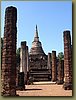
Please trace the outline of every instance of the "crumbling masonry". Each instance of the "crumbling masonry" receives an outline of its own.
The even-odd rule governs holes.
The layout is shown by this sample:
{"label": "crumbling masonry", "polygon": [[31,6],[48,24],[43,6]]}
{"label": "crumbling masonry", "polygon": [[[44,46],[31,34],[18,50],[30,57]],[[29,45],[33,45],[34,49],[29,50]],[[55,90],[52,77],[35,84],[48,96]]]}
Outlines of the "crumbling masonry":
{"label": "crumbling masonry", "polygon": [[68,90],[72,89],[72,54],[71,50],[72,52],[71,45],[71,40],[70,31],[65,31],[63,32],[64,38],[64,85],[63,86],[65,90],[68,89]]}
{"label": "crumbling masonry", "polygon": [[50,80],[52,77],[52,70],[51,59],[51,53],[48,53],[48,57],[47,66],[49,70],[50,74]]}
{"label": "crumbling masonry", "polygon": [[56,61],[56,51],[52,51],[52,81],[56,81],[57,79],[57,74]]}
{"label": "crumbling masonry", "polygon": [[59,60],[58,64],[57,73],[58,71],[57,80],[57,84],[63,84],[64,80],[64,60]]}
{"label": "crumbling masonry", "polygon": [[[65,90],[70,89],[72,89],[72,51],[71,40],[70,31],[65,31],[63,32],[64,38],[64,61],[62,60],[57,62],[56,53],[56,51],[52,51],[52,55],[51,53],[48,53],[48,55],[45,54],[43,49],[42,46],[41,42],[39,40],[37,25],[36,26],[36,33],[35,31],[34,41],[32,42],[32,46],[29,53],[28,52],[28,46],[26,46],[26,41],[21,42],[20,59],[20,71],[21,72],[17,73],[18,78],[17,81],[18,86],[20,86],[25,89],[25,84],[29,84],[29,81],[28,81],[31,76],[33,82],[34,81],[53,81],[59,83],[57,84],[62,84],[64,81],[63,87]],[[1,92],[3,96],[16,96],[16,62],[16,48],[17,30],[16,24],[17,22],[17,10],[16,8],[11,6],[12,7],[7,7],[5,13],[5,18],[4,35],[2,51],[2,64],[1,68],[2,72],[1,74],[2,90]]]}
{"label": "crumbling masonry", "polygon": [[2,57],[2,79],[1,77],[2,85],[2,95],[5,96],[15,96],[16,94],[16,45],[17,31],[16,23],[17,21],[17,10],[16,8],[11,6],[12,7],[7,7],[5,13],[5,19],[4,34],[4,38],[3,42],[4,42],[3,46]]}
{"label": "crumbling masonry", "polygon": [[21,44],[20,57],[20,72],[24,72],[24,84],[28,83],[27,82],[27,77],[28,65],[28,46],[26,46],[26,41],[22,41]]}

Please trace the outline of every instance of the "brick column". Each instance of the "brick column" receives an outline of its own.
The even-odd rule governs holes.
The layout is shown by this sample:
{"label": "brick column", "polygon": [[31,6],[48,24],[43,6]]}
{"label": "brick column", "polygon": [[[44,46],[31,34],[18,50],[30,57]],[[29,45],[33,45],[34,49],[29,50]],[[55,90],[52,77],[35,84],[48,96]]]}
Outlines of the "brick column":
{"label": "brick column", "polygon": [[28,50],[28,46],[26,46],[26,41],[22,41],[24,42],[21,42],[21,46],[20,57],[20,72],[24,72],[24,82],[26,85],[27,81],[26,83],[27,79],[27,62]]}
{"label": "brick column", "polygon": [[72,89],[72,63],[71,59],[72,61],[71,56],[71,40],[70,31],[65,31],[63,32],[64,38],[64,85],[63,86],[65,90],[68,89]]}
{"label": "brick column", "polygon": [[28,80],[27,79],[29,78],[27,78],[28,66],[29,62],[28,58],[29,60],[28,55],[28,46],[26,46],[26,66],[25,77],[26,75],[25,79],[26,79],[25,83],[26,85]]}
{"label": "brick column", "polygon": [[[23,76],[24,80],[24,84],[27,84],[27,76],[28,64],[28,46],[26,46],[26,41],[22,41],[24,42],[21,42],[21,46],[20,55],[20,72],[22,73],[23,71],[24,73],[24,78]],[[21,73],[19,73],[19,74],[20,74]],[[21,74],[21,75],[22,75],[23,74]],[[24,86],[23,85],[23,87],[24,87]]]}
{"label": "brick column", "polygon": [[56,51],[52,51],[52,81],[56,81],[57,79],[57,74],[56,61]]}
{"label": "brick column", "polygon": [[57,84],[63,84],[64,78],[64,60],[59,60],[58,65],[58,70],[57,68],[58,72],[58,78],[57,76],[58,81],[57,79]]}
{"label": "brick column", "polygon": [[52,74],[51,70],[52,72],[51,63],[51,53],[48,53],[48,59],[47,66],[49,70],[50,74],[50,78],[52,78]]}
{"label": "brick column", "polygon": [[26,52],[27,64],[26,62],[27,66],[27,70],[28,72],[29,60],[29,55],[28,50],[28,46],[26,46]]}
{"label": "brick column", "polygon": [[24,42],[21,42],[21,46],[20,55],[20,72],[24,72],[25,74],[26,65],[26,61],[25,63],[26,59],[26,41],[22,41]]}
{"label": "brick column", "polygon": [[24,72],[19,72],[18,75],[18,85],[17,89],[21,90],[25,90],[24,77]]}
{"label": "brick column", "polygon": [[2,57],[2,79],[1,77],[2,85],[2,95],[5,96],[15,96],[16,94],[16,45],[17,31],[16,23],[17,21],[17,10],[16,8],[11,6],[12,7],[7,7],[5,13],[5,19],[4,34],[3,46]]}

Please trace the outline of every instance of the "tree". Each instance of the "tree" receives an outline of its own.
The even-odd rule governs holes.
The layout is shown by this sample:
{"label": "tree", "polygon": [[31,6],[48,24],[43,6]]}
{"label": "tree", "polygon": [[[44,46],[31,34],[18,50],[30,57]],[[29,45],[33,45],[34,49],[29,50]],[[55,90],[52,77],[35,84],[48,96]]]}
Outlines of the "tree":
{"label": "tree", "polygon": [[59,52],[61,53],[58,53],[58,59],[60,60],[64,59],[64,55],[63,52]]}

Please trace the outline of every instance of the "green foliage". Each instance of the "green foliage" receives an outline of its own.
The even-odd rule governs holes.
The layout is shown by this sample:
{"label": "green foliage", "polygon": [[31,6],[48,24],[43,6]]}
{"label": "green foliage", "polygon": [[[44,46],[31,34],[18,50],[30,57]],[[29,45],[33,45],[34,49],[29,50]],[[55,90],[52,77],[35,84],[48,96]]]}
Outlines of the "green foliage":
{"label": "green foliage", "polygon": [[58,53],[58,59],[60,60],[64,59],[64,55],[63,52],[59,52],[61,53]]}
{"label": "green foliage", "polygon": [[19,47],[16,51],[16,55],[20,55],[20,49]]}

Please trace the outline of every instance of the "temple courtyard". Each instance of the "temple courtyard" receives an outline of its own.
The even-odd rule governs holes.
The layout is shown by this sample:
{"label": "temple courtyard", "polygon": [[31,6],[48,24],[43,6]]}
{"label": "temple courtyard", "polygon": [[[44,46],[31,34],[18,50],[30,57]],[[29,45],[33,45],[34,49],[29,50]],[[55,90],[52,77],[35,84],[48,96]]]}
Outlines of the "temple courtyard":
{"label": "temple courtyard", "polygon": [[32,85],[26,85],[25,88],[27,89],[20,91],[22,90],[17,90],[16,93],[20,96],[72,96],[72,90],[65,90],[63,89],[63,85],[58,85],[54,83],[50,82],[46,83],[46,82],[43,83],[42,81],[40,84],[40,81],[37,85],[37,82]]}

